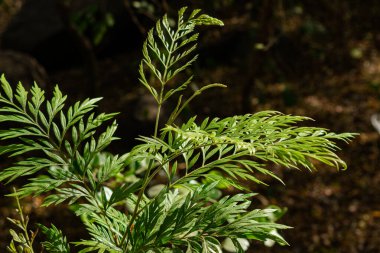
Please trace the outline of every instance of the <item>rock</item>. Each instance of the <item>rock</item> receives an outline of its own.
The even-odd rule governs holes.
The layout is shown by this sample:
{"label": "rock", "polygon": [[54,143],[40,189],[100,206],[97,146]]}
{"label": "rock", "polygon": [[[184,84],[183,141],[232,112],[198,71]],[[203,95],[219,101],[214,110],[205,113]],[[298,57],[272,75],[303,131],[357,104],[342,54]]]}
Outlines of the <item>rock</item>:
{"label": "rock", "polygon": [[[71,1],[69,5],[63,4],[66,1],[58,0],[26,0],[20,10],[11,20],[3,33],[0,37],[0,48],[24,52],[34,56],[37,60],[49,70],[68,69],[77,66],[81,66],[85,60],[86,54],[83,43],[91,42],[93,38],[92,29],[99,25],[99,21],[88,20],[90,28],[83,34],[75,29],[75,22],[71,19],[95,4],[101,5],[91,0],[81,0]],[[129,48],[134,50],[135,46],[133,43],[140,42],[140,37],[137,29],[132,22],[125,9],[122,0],[114,0],[112,1],[104,1],[104,12],[110,12],[115,20],[115,25],[109,28],[102,44],[97,46],[93,45],[91,49],[94,53],[103,57]],[[84,42],[84,38],[89,41]]]}
{"label": "rock", "polygon": [[18,52],[8,50],[6,51],[0,51],[0,74],[5,74],[6,78],[10,84],[15,86],[19,81],[27,88],[29,88],[33,85],[34,81],[42,88],[46,87],[48,82],[48,76],[43,66],[40,65],[37,60],[30,56],[26,54]]}
{"label": "rock", "polygon": [[62,18],[62,11],[58,4],[61,0],[27,0],[23,5],[19,12],[14,16],[1,36],[1,48],[4,49],[23,52],[32,55],[43,65],[50,70],[64,68],[68,68],[81,61],[82,55],[77,40],[67,28]]}
{"label": "rock", "polygon": [[11,48],[20,51],[29,52],[33,51],[36,47],[44,41],[60,32],[64,27],[63,23],[56,7],[57,0],[27,0],[24,4],[19,12],[13,18],[2,36],[2,46],[6,48]]}

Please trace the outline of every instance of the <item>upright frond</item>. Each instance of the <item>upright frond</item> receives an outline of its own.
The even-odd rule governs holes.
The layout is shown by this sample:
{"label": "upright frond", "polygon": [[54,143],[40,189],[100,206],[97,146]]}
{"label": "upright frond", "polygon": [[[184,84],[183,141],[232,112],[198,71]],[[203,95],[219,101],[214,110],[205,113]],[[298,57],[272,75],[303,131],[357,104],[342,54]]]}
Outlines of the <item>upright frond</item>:
{"label": "upright frond", "polygon": [[[191,82],[192,76],[188,77],[182,82],[177,81],[176,85],[173,87],[168,83],[175,79],[178,75],[193,64],[199,56],[193,53],[197,46],[197,42],[199,34],[194,32],[196,26],[207,25],[213,25],[222,26],[223,22],[217,19],[204,14],[199,14],[201,10],[195,10],[188,14],[186,12],[186,8],[182,8],[178,13],[178,19],[175,28],[171,25],[166,15],[162,19],[157,22],[155,27],[148,32],[147,40],[143,43],[143,58],[140,64],[139,70],[140,78],[140,83],[144,85],[160,105],[176,93],[186,89]],[[177,116],[182,109],[181,103],[188,104],[180,99],[178,100],[179,105],[173,113],[172,117]],[[202,90],[214,87],[216,86],[204,86]],[[194,93],[195,97],[200,94],[199,90]],[[153,78],[146,78],[148,72]]]}

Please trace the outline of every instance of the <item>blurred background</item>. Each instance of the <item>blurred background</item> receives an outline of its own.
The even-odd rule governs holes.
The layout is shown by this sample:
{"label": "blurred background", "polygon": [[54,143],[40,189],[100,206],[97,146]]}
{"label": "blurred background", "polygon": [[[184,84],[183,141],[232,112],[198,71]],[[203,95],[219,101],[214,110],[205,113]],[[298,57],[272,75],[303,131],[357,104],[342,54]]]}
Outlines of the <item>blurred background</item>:
{"label": "blurred background", "polygon": [[[379,134],[371,124],[370,117],[380,111],[380,2],[376,0],[318,0],[216,0],[212,1],[144,0],[0,0],[0,69],[14,85],[21,80],[25,86],[31,86],[34,80],[48,91],[58,83],[71,101],[98,96],[104,97],[99,110],[109,112],[118,111],[119,130],[117,136],[124,138],[111,147],[116,153],[126,152],[136,143],[134,139],[137,135],[153,133],[154,102],[137,81],[137,69],[141,56],[141,47],[147,32],[165,12],[174,18],[179,7],[201,8],[207,13],[224,21],[225,27],[202,28],[199,44],[200,60],[192,67],[196,75],[194,87],[215,82],[226,83],[230,88],[207,92],[186,109],[183,118],[195,113],[201,117],[221,117],[254,112],[267,109],[311,117],[316,120],[311,124],[339,132],[357,132],[361,134],[351,145],[341,144],[343,151],[338,152],[348,164],[348,171],[338,171],[320,166],[319,172],[313,173],[274,167],[277,174],[286,182],[286,186],[271,179],[266,180],[270,187],[252,185],[252,190],[261,194],[252,201],[257,208],[273,204],[289,209],[280,222],[295,227],[282,233],[291,245],[287,247],[275,246],[268,248],[260,244],[252,245],[252,252],[380,252],[380,169]],[[33,221],[46,223],[52,220],[72,240],[77,240],[81,233],[75,226],[77,218],[64,208],[39,208],[41,198],[28,198],[23,201],[26,211]],[[5,217],[15,216],[13,199],[0,197],[0,252],[5,252],[10,224]],[[0,185],[1,196],[11,191],[8,186]],[[11,162],[0,157],[0,167],[6,166]]]}

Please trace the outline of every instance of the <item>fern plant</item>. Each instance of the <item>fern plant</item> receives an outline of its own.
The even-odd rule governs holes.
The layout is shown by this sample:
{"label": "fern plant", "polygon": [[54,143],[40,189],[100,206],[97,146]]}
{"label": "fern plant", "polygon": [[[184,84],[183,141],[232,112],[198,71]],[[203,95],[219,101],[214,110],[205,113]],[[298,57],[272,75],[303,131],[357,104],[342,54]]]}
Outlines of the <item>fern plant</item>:
{"label": "fern plant", "polygon": [[[251,200],[254,195],[245,187],[251,183],[263,183],[256,174],[265,174],[280,180],[267,165],[277,164],[290,168],[303,167],[314,171],[313,159],[336,168],[346,168],[346,164],[334,153],[338,148],[334,141],[349,141],[354,135],[349,133],[337,134],[321,128],[295,126],[308,118],[268,111],[220,119],[208,118],[199,123],[194,116],[180,126],[176,124],[176,119],[192,100],[207,89],[226,86],[219,84],[210,84],[193,91],[192,95],[186,97],[180,92],[189,89],[193,76],[186,76],[191,65],[198,57],[194,54],[198,37],[195,28],[201,25],[223,25],[222,21],[201,13],[199,9],[188,13],[184,7],[178,13],[176,25],[165,15],[149,33],[143,47],[143,57],[139,69],[140,81],[156,100],[158,109],[153,136],[139,136],[141,143],[125,154],[111,154],[103,152],[118,137],[114,136],[117,126],[114,114],[98,113],[94,111],[100,98],[87,99],[66,108],[65,102],[67,97],[56,87],[51,99],[47,100],[43,91],[35,84],[28,93],[20,83],[14,91],[3,75],[1,79],[0,105],[1,139],[0,154],[18,158],[16,164],[0,170],[0,182],[10,183],[19,178],[28,178],[27,182],[11,195],[17,198],[42,195],[44,199],[43,206],[66,204],[79,216],[89,236],[77,242],[68,242],[65,236],[57,227],[38,225],[46,240],[41,243],[46,252],[68,253],[71,249],[76,252],[222,252],[221,242],[227,238],[236,252],[243,252],[245,248],[241,239],[265,241],[272,240],[282,245],[288,244],[276,231],[289,227],[276,223],[273,218],[280,212],[277,208],[252,209]],[[24,220],[21,220],[21,229],[28,242],[20,241],[17,233],[12,230],[13,240],[8,248],[10,252],[33,252],[33,244]],[[160,129],[160,109],[169,98],[177,99],[177,103],[164,127]],[[160,171],[166,175],[166,183],[155,196],[147,196],[146,192],[152,181]],[[237,188],[241,193],[217,198],[210,194],[215,189],[227,186]]]}

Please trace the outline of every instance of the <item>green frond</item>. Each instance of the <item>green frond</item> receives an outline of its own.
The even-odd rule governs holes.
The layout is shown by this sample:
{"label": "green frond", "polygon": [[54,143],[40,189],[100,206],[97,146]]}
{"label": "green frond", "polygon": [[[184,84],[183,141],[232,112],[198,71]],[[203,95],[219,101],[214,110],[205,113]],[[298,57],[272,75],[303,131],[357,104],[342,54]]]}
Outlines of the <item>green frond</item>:
{"label": "green frond", "polygon": [[[76,103],[65,110],[65,103],[67,96],[63,95],[58,86],[55,87],[52,99],[48,100],[45,99],[44,91],[35,84],[28,93],[19,82],[15,93],[3,75],[0,79],[2,90],[0,94],[0,122],[7,122],[10,127],[0,130],[0,141],[11,144],[0,146],[0,155],[5,154],[12,156],[22,156],[22,160],[10,167],[0,171],[0,181],[11,182],[19,177],[30,176],[42,170],[48,170],[53,167],[59,167],[61,171],[60,175],[71,176],[63,179],[56,172],[34,179],[19,191],[19,196],[36,195],[52,190],[75,178],[78,182],[83,177],[83,173],[95,170],[91,167],[93,159],[112,142],[117,139],[114,135],[117,128],[116,121],[102,133],[97,133],[97,129],[106,122],[114,118],[116,113],[107,114],[103,113],[97,115],[93,112],[100,98],[83,100],[85,101]],[[122,168],[123,161],[116,156],[115,160],[110,160],[100,171],[99,184],[117,174]],[[97,187],[94,179],[90,182],[93,188]],[[30,158],[24,157],[33,152],[34,157]],[[93,136],[97,136],[96,141]]]}
{"label": "green frond", "polygon": [[43,242],[42,243],[43,246],[45,250],[49,253],[70,253],[70,247],[65,236],[63,236],[62,231],[57,228],[53,225],[51,225],[51,228],[49,228],[40,224],[39,227],[41,231],[45,236],[47,240]]}
{"label": "green frond", "polygon": [[[119,253],[130,252],[190,253],[221,252],[225,241],[239,253],[245,252],[240,240],[273,241],[281,245],[288,244],[277,231],[289,228],[275,222],[285,212],[278,208],[252,209],[251,200],[253,193],[241,193],[224,197],[220,189],[231,186],[244,192],[249,192],[246,182],[263,183],[257,174],[268,175],[281,181],[270,169],[270,165],[277,164],[289,168],[304,168],[314,171],[317,161],[329,166],[346,169],[346,164],[336,153],[338,149],[337,142],[349,142],[355,134],[347,133],[337,134],[322,128],[297,126],[309,118],[282,114],[278,112],[268,111],[224,118],[207,118],[198,125],[194,116],[180,126],[175,125],[176,119],[192,100],[208,89],[227,87],[223,84],[213,83],[193,90],[193,94],[185,98],[182,93],[192,82],[193,76],[181,77],[199,56],[195,52],[199,35],[194,30],[201,25],[223,25],[222,21],[204,14],[198,9],[188,12],[185,6],[179,10],[176,24],[165,15],[148,34],[142,50],[143,58],[139,66],[139,81],[150,92],[157,102],[158,112],[153,136],[139,136],[141,143],[124,155],[114,155],[103,151],[114,141],[118,123],[112,121],[117,113],[96,113],[95,109],[101,98],[86,99],[69,107],[65,106],[67,98],[56,85],[51,99],[47,98],[44,91],[35,83],[28,92],[20,82],[14,91],[3,74],[0,78],[0,154],[18,158],[14,164],[0,170],[0,182],[11,182],[21,177],[27,177],[28,181],[17,191],[9,195],[16,197],[20,219],[9,219],[22,233],[10,230],[13,239],[7,248],[12,253],[28,252],[33,253],[33,241],[36,235],[27,229],[28,220],[22,213],[19,197],[44,195],[43,206],[56,205],[66,202],[75,215],[79,216],[89,236],[73,244],[77,246],[79,252]],[[50,228],[40,225],[40,229],[47,239],[42,245],[48,253],[67,253],[71,250],[65,236],[52,224]],[[162,104],[178,94],[178,101],[171,114],[165,127],[159,130],[160,113]],[[155,177],[161,172],[166,181],[160,183],[157,194],[150,194]]]}
{"label": "green frond", "polygon": [[219,240],[226,238],[246,238],[260,240],[267,238],[275,239],[277,242],[286,243],[280,236],[268,235],[275,229],[285,229],[289,227],[268,221],[275,209],[270,209],[247,211],[252,203],[248,200],[253,194],[238,194],[231,197],[227,196],[218,201],[212,203],[206,194],[215,187],[217,182],[211,184],[199,186],[193,191],[186,194],[180,194],[177,190],[173,191],[164,191],[149,204],[143,211],[134,224],[131,236],[131,243],[132,247],[131,252],[137,252],[142,249],[148,251],[151,247],[164,248],[169,241],[175,246],[179,248],[187,248],[188,252],[203,252],[207,250],[211,252],[221,252]]}
{"label": "green frond", "polygon": [[[7,247],[7,251],[13,253],[20,253],[24,252],[33,253],[34,243],[37,233],[30,230],[28,226],[29,222],[29,217],[24,214],[22,205],[20,203],[19,196],[15,195],[17,206],[16,212],[20,215],[18,219],[7,218],[7,220],[13,224],[16,228],[18,232],[16,230],[10,229],[9,232],[12,238],[11,243]],[[16,189],[13,188],[14,193],[17,193]]]}
{"label": "green frond", "polygon": [[55,194],[52,193],[44,199],[44,201],[43,206],[47,206],[52,205],[52,204],[57,205],[65,201],[68,201],[69,206],[70,205],[76,202],[78,199],[91,197],[92,195],[88,190],[81,186],[73,183],[68,186],[70,187],[61,188],[57,188]]}
{"label": "green frond", "polygon": [[[178,20],[175,27],[171,26],[166,15],[162,19],[157,22],[155,27],[148,32],[147,40],[143,43],[143,59],[140,64],[139,69],[140,76],[139,80],[142,85],[146,87],[160,105],[172,96],[178,92],[186,89],[191,82],[192,76],[188,77],[184,82],[180,83],[173,88],[168,88],[170,81],[175,79],[180,73],[187,69],[197,60],[198,56],[194,52],[197,47],[198,33],[194,33],[196,26],[205,25],[213,25],[222,26],[223,22],[217,19],[204,14],[199,14],[200,10],[196,10],[187,15],[185,6],[178,13]],[[148,73],[153,77],[158,87],[153,82],[149,83],[146,76]],[[181,107],[181,100],[178,100],[179,105],[175,113],[176,117],[182,111]],[[182,106],[186,106],[189,101],[186,101]],[[200,91],[196,91],[196,96],[200,94]],[[171,118],[174,122],[175,117]]]}
{"label": "green frond", "polygon": [[[136,147],[131,153],[134,159],[145,156],[155,160],[159,169],[163,169],[176,161],[183,161],[185,165],[185,175],[177,180],[170,182],[174,185],[181,184],[202,177],[208,177],[209,173],[215,170],[219,170],[238,185],[240,179],[263,183],[252,174],[255,172],[262,173],[281,180],[265,166],[270,162],[291,168],[305,167],[310,170],[315,170],[314,160],[333,167],[346,169],[346,164],[335,153],[337,149],[336,141],[349,141],[355,134],[346,133],[342,134],[336,134],[322,128],[310,127],[298,127],[294,124],[310,119],[305,117],[286,115],[271,111],[267,111],[251,115],[236,116],[223,119],[207,119],[197,126],[194,117],[180,127],[169,125],[162,129],[162,135],[165,139],[143,137],[144,144]],[[162,156],[148,156],[153,150],[158,150]],[[169,175],[170,180],[174,177]]]}
{"label": "green frond", "polygon": [[110,252],[114,253],[119,252],[125,252],[117,245],[127,228],[128,219],[126,215],[110,207],[107,211],[107,216],[106,216],[92,212],[85,212],[85,215],[82,215],[82,220],[85,225],[91,236],[91,240],[83,240],[79,242],[73,243],[76,245],[84,246],[85,248],[79,252]]}

